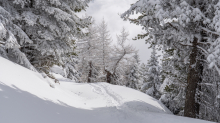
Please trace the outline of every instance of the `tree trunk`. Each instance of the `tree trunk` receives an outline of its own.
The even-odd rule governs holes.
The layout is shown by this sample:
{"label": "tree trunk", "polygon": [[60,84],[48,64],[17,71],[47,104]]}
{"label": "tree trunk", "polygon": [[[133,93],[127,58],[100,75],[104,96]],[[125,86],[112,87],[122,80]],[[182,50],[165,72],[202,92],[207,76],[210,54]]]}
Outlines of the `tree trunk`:
{"label": "tree trunk", "polygon": [[[199,78],[199,80],[197,84],[197,88],[196,101],[196,118],[199,118],[200,107],[201,99],[201,94],[200,96],[202,89],[201,84],[203,80],[203,74],[204,66],[204,62],[206,59],[205,60],[205,56],[201,51],[200,49],[198,52],[198,53],[197,57],[198,56],[200,60],[198,60],[196,61],[200,63],[196,63],[198,64]],[[201,41],[204,42],[206,41]]]}
{"label": "tree trunk", "polygon": [[186,97],[184,111],[184,116],[189,117],[196,118],[196,113],[198,113],[198,103],[197,105],[195,99],[196,95],[196,90],[198,86],[198,82],[200,81],[200,76],[199,78],[200,73],[199,66],[200,66],[198,60],[198,49],[197,47],[198,43],[198,39],[194,37],[193,46],[192,53],[191,51],[190,58],[190,63],[188,75],[187,80]]}
{"label": "tree trunk", "polygon": [[107,83],[111,83],[111,78],[112,74],[107,70],[105,70],[106,72],[106,79]]}
{"label": "tree trunk", "polygon": [[90,60],[89,64],[89,68],[88,79],[88,83],[91,83],[92,71],[92,62]]}
{"label": "tree trunk", "polygon": [[[204,63],[205,65],[204,61],[206,60],[205,57],[205,56],[201,50],[198,50],[197,53],[197,60],[199,75],[199,80],[197,84],[197,88],[196,101],[196,118],[199,118],[200,109],[201,97],[200,92],[202,91],[201,84],[203,80],[203,77]],[[207,34],[205,32],[201,31],[201,37],[207,37]],[[201,42],[207,42],[207,39],[201,38]],[[203,45],[201,46],[200,44],[200,47],[206,47]],[[204,24],[203,26],[205,26]]]}

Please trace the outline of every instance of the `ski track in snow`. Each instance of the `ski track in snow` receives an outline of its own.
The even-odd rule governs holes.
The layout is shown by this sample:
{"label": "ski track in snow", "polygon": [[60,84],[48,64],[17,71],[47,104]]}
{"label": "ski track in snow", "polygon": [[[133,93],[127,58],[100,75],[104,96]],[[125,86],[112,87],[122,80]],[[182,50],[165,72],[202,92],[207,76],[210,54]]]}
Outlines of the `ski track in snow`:
{"label": "ski track in snow", "polygon": [[[132,114],[138,116],[141,114],[141,113],[135,110],[135,112],[135,114],[133,109],[132,111],[132,107],[128,107],[130,106],[128,105],[123,102],[123,98],[112,90],[108,85],[100,83],[93,83],[89,84],[91,85],[93,92],[94,92],[103,96],[104,96],[107,101],[107,107],[115,107],[116,110],[112,110],[109,112],[113,112],[109,114],[119,114],[117,115],[116,116],[119,121],[121,118],[120,117],[124,118],[123,119],[127,119],[132,116],[129,114]],[[140,117],[140,119],[139,119],[135,121],[132,122],[143,122]],[[145,111],[144,113],[146,113]],[[142,115],[143,117],[143,114]]]}
{"label": "ski track in snow", "polygon": [[91,83],[90,86],[92,87],[93,91],[94,92],[98,94],[103,95],[107,101],[107,105],[108,103],[107,107],[117,107],[115,108],[119,109],[119,107],[121,104],[119,99],[117,98],[112,94],[108,91],[109,89],[108,87],[101,84],[95,84]]}
{"label": "ski track in snow", "polygon": [[117,107],[115,108],[119,110],[126,109],[128,110],[129,108],[129,106],[125,104],[124,105],[123,98],[119,95],[117,94],[113,91],[111,89],[108,85],[104,85],[101,83],[95,84],[97,83],[93,83],[89,84],[91,85],[93,92],[95,92],[96,93],[104,96],[108,103],[109,104],[108,107]]}
{"label": "ski track in snow", "polygon": [[[108,85],[100,83],[91,83],[90,85],[92,88],[93,92],[94,92],[103,96],[104,96],[107,101],[107,107],[114,107],[121,113],[126,114],[126,112],[133,112],[134,114],[134,110],[136,115],[137,115],[148,113],[148,111],[144,111],[140,112],[137,110],[136,111],[136,107],[131,106],[125,103],[124,104],[123,98],[112,90]],[[133,100],[136,101],[138,100]]]}
{"label": "ski track in snow", "polygon": [[119,110],[123,110],[127,109],[128,111],[129,107],[127,105],[126,106],[122,100],[124,99],[119,95],[117,94],[113,91],[111,89],[108,85],[104,85],[100,83],[98,84],[92,83],[89,85],[91,85],[93,89],[93,93],[94,92],[96,93],[104,96],[108,103],[108,105],[106,106],[110,107],[114,107]]}

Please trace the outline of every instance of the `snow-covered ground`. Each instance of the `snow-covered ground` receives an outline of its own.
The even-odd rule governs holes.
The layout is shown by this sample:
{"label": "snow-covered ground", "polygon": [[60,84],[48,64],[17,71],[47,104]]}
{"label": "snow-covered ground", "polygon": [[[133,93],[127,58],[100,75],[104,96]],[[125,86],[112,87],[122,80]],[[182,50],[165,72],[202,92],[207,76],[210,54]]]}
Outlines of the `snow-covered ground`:
{"label": "snow-covered ground", "polygon": [[[129,88],[103,83],[91,83],[93,84],[75,83],[70,81],[57,74],[53,74],[60,80],[60,84],[55,84],[49,79],[45,80],[40,74],[31,71],[21,66],[11,62],[1,57],[0,58],[0,123],[209,123],[206,121],[181,117],[172,115],[170,111],[162,104],[153,98],[145,94]],[[53,84],[54,88],[50,87],[49,84]]]}

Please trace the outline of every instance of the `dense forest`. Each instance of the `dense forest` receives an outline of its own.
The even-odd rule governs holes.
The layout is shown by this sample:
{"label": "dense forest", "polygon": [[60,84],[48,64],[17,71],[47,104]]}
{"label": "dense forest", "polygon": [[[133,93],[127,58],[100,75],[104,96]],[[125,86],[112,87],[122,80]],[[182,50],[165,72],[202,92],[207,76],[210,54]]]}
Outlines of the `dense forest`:
{"label": "dense forest", "polygon": [[[63,76],[72,80],[78,83],[87,83],[106,82],[115,85],[119,85],[129,87],[147,94],[160,101],[173,113],[177,115],[207,120],[216,122],[220,122],[220,28],[220,0],[139,0],[135,3],[126,11],[120,15],[123,20],[143,27],[144,33],[136,36],[134,40],[144,39],[150,47],[145,46],[152,49],[151,56],[146,65],[140,60],[137,49],[128,43],[129,39],[129,31],[125,27],[121,27],[121,33],[116,36],[117,41],[114,41],[108,27],[108,23],[103,19],[99,24],[91,16],[80,17],[76,14],[82,11],[86,11],[90,0],[0,0],[0,56],[19,64],[31,70],[42,74],[43,78],[49,78],[53,79],[55,83],[60,83],[51,73],[53,66],[60,66],[64,71]],[[137,18],[130,18],[135,13],[139,15]],[[163,53],[158,56],[158,51]],[[159,57],[163,58],[160,61]]]}

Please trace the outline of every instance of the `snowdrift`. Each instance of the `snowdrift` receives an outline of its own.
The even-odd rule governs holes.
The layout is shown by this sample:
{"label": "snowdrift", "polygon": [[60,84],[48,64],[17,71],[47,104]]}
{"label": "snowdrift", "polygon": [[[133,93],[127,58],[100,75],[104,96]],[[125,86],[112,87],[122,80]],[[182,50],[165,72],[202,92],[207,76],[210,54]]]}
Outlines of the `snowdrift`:
{"label": "snowdrift", "polygon": [[[170,111],[161,103],[153,98],[145,94],[132,89],[120,86],[112,85],[105,83],[95,83],[91,84],[75,83],[68,80],[57,74],[53,74],[60,80],[60,84],[55,84],[49,79],[45,79],[38,73],[29,70],[19,65],[0,57],[0,123],[162,123],[207,123],[209,122],[195,119],[180,117],[172,115]],[[51,83],[55,87],[53,88],[49,87]]]}

